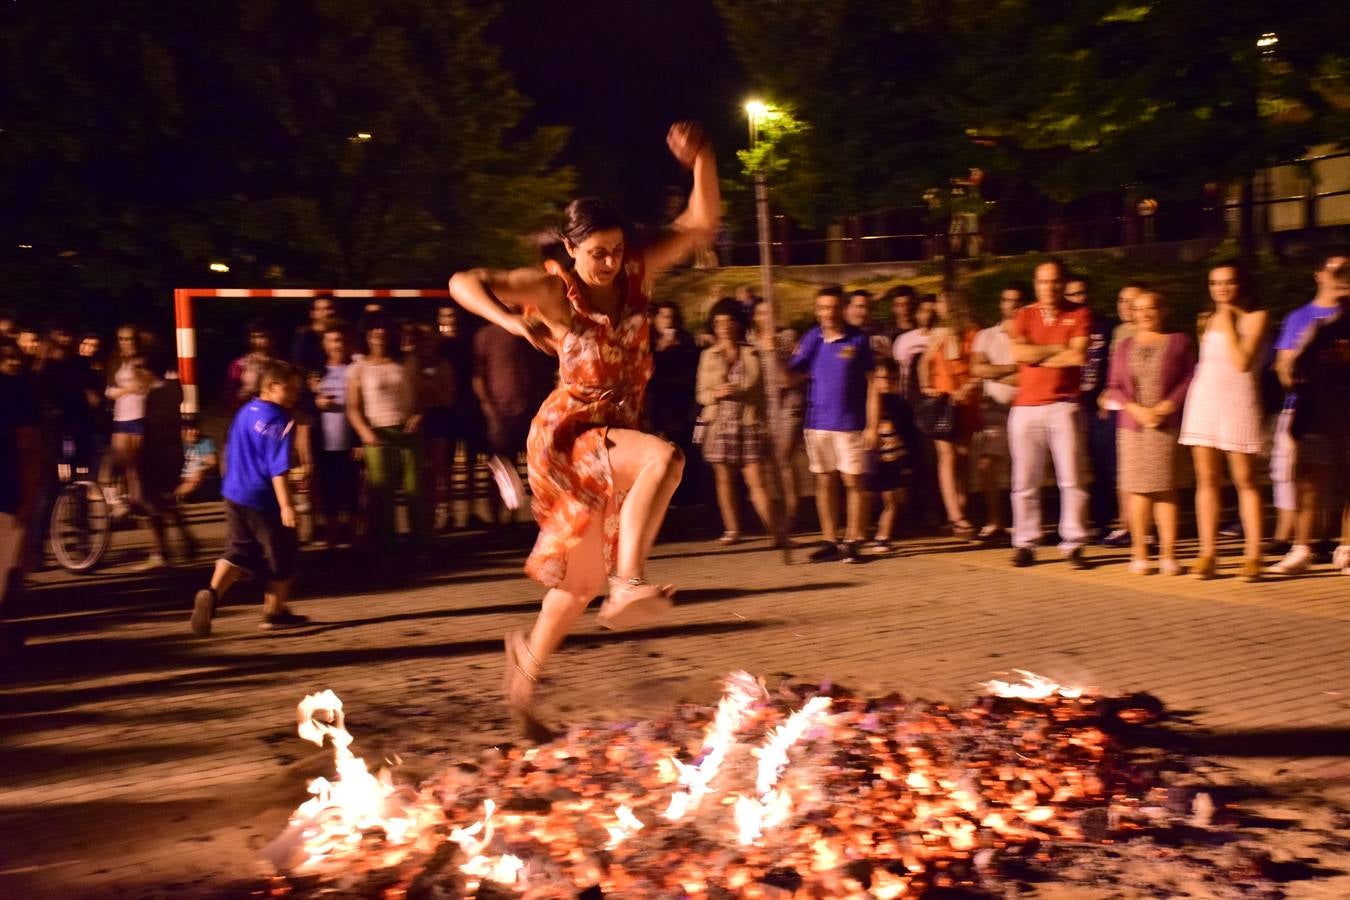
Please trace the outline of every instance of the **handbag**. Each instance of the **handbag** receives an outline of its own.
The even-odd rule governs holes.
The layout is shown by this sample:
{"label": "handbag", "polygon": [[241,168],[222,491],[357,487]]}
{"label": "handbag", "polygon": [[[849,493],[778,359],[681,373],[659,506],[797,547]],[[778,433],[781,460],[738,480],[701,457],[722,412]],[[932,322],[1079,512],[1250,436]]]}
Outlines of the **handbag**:
{"label": "handbag", "polygon": [[915,423],[920,432],[932,438],[945,438],[951,435],[955,426],[955,411],[949,395],[943,394],[937,396],[921,395],[917,400],[915,406]]}

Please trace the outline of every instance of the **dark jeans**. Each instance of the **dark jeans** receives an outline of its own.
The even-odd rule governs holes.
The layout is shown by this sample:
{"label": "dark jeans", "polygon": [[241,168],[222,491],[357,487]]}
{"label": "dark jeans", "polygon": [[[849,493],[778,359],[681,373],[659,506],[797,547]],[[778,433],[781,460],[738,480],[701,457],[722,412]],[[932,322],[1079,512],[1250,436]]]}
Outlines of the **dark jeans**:
{"label": "dark jeans", "polygon": [[1103,417],[1094,409],[1084,409],[1085,436],[1092,473],[1092,479],[1089,497],[1089,511],[1093,527],[1100,530],[1112,529],[1119,513],[1117,496],[1117,439],[1116,413],[1112,412]]}

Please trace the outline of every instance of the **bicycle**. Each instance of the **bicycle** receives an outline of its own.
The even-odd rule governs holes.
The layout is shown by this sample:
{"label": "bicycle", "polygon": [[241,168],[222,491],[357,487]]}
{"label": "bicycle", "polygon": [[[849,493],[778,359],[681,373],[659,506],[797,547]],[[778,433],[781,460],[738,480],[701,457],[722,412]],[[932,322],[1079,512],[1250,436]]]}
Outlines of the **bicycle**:
{"label": "bicycle", "polygon": [[97,565],[109,546],[113,522],[112,510],[99,483],[92,477],[88,466],[77,462],[76,442],[67,437],[62,442],[62,457],[57,467],[60,489],[52,508],[49,526],[49,544],[58,563],[65,569],[73,573],[87,572]]}

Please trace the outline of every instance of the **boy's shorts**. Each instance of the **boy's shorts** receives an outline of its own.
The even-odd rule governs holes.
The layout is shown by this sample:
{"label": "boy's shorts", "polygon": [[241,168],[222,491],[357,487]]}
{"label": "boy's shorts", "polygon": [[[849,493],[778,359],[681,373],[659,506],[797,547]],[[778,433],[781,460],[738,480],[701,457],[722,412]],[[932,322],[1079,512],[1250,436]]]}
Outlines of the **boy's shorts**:
{"label": "boy's shorts", "polygon": [[230,565],[241,570],[249,577],[262,573],[271,581],[287,581],[295,576],[298,551],[298,541],[295,529],[287,528],[281,522],[279,510],[261,510],[238,504],[225,499],[227,546],[223,559]]}

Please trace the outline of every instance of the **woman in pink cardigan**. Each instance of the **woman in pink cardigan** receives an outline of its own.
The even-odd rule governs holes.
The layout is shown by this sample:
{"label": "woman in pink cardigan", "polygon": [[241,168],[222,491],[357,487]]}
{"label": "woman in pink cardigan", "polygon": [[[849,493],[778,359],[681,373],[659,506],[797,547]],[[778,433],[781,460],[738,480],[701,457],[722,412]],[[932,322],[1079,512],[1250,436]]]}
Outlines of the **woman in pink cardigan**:
{"label": "woman in pink cardigan", "polygon": [[1162,297],[1155,291],[1144,290],[1133,301],[1135,334],[1120,341],[1113,353],[1102,404],[1119,412],[1117,431],[1120,490],[1129,495],[1129,524],[1132,541],[1132,558],[1128,570],[1134,574],[1149,574],[1152,570],[1146,543],[1152,520],[1156,522],[1160,547],[1159,572],[1167,576],[1181,573],[1175,554],[1177,527],[1176,478],[1182,408],[1195,366],[1189,340],[1182,334],[1162,332]]}

